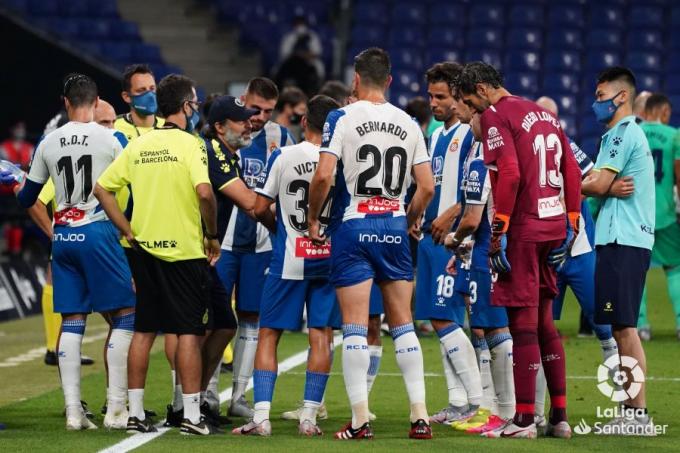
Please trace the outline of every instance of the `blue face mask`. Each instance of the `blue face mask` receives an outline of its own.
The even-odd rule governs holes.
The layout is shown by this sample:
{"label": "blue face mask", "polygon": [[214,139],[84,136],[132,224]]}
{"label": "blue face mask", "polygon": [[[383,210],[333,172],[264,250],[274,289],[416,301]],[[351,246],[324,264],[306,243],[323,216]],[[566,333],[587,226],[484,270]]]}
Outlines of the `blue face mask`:
{"label": "blue face mask", "polygon": [[131,97],[132,99],[131,106],[139,115],[144,116],[154,115],[157,110],[157,104],[156,93],[152,91],[147,91],[145,93]]}
{"label": "blue face mask", "polygon": [[185,130],[190,133],[192,133],[196,127],[200,119],[200,116],[198,112],[190,106],[192,112],[191,116],[186,116],[186,121],[187,125]]}
{"label": "blue face mask", "polygon": [[621,91],[609,99],[601,101],[596,101],[592,104],[592,108],[597,120],[602,123],[607,123],[611,120],[618,108],[614,101],[623,91]]}

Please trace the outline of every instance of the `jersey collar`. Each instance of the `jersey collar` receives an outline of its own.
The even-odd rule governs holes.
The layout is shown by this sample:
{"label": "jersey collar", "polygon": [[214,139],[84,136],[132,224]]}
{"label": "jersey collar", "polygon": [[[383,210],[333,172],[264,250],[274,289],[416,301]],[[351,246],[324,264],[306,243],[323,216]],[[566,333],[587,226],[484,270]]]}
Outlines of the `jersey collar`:
{"label": "jersey collar", "polygon": [[453,131],[459,127],[461,123],[462,122],[458,121],[452,125],[451,126],[451,127],[447,129],[443,124],[442,129],[442,130],[441,134],[445,136],[449,134],[452,130]]}

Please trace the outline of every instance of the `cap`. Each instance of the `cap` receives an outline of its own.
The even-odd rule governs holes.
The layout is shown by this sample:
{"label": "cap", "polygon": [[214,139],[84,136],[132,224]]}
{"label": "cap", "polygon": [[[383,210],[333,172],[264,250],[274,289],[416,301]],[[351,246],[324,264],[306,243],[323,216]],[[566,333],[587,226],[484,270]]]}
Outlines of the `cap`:
{"label": "cap", "polygon": [[258,109],[252,109],[246,108],[243,102],[239,99],[232,96],[225,95],[214,99],[210,108],[208,115],[208,121],[211,125],[217,122],[222,122],[227,119],[234,121],[244,121],[248,119],[252,116],[258,113]]}

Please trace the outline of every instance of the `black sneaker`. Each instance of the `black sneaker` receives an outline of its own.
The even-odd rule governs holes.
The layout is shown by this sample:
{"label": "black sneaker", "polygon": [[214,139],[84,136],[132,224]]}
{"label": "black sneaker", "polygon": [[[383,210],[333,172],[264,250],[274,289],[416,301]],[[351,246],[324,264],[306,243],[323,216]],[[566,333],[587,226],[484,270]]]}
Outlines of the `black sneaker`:
{"label": "black sneaker", "polygon": [[220,373],[225,374],[229,373],[233,373],[233,362],[229,362],[231,363],[222,363],[220,367]]}
{"label": "black sneaker", "polygon": [[222,416],[212,410],[211,409],[208,403],[204,401],[204,402],[200,407],[201,414],[205,417],[206,421],[211,424],[218,427],[232,424],[232,420],[225,416]]}
{"label": "black sneaker", "polygon": [[136,417],[129,417],[127,424],[126,432],[131,434],[140,433],[148,433],[157,432],[157,429],[154,425],[152,420],[148,419],[140,420]]}
{"label": "black sneaker", "polygon": [[47,350],[44,357],[44,361],[45,365],[52,366],[57,366],[58,364],[58,359],[55,351],[53,351]]}
{"label": "black sneaker", "polygon": [[166,427],[177,427],[177,428],[181,427],[182,422],[184,417],[183,416],[183,409],[177,410],[179,411],[174,411],[172,405],[167,405],[167,411],[166,420],[163,426]]}
{"label": "black sneaker", "polygon": [[[94,414],[88,409],[88,405],[86,401],[81,400],[81,404],[84,414],[88,419],[93,420],[94,418]],[[66,417],[66,409],[64,409],[62,415]]]}
{"label": "black sneaker", "polygon": [[[145,417],[148,418],[153,418],[157,417],[157,413],[155,411],[151,410],[146,410],[145,408],[144,413],[145,411]],[[101,415],[106,415],[107,409],[107,405],[106,403],[102,406],[101,411]],[[127,408],[129,411],[129,406]]]}
{"label": "black sneaker", "polygon": [[184,435],[205,435],[203,436],[218,434],[223,434],[224,432],[215,426],[211,424],[202,416],[199,423],[197,424],[192,423],[189,419],[184,419],[181,424],[180,433]]}
{"label": "black sneaker", "polygon": [[81,355],[81,365],[86,366],[92,365],[95,363],[94,359],[91,358],[87,356]]}

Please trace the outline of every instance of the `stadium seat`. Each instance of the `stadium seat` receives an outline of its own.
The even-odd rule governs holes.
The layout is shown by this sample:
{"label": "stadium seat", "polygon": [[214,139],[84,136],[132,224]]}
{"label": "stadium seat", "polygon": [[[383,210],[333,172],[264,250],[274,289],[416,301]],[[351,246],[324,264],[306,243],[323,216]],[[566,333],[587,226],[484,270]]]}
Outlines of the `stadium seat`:
{"label": "stadium seat", "polygon": [[485,49],[501,49],[503,46],[503,37],[501,29],[497,28],[473,28],[468,30],[466,42],[467,46]]}
{"label": "stadium seat", "polygon": [[409,92],[400,92],[396,90],[390,90],[389,95],[390,102],[402,108],[405,108],[409,101],[414,97],[413,93]]}
{"label": "stadium seat", "polygon": [[150,63],[162,63],[163,61],[159,46],[154,45],[141,43],[137,43],[133,48],[132,51],[134,59]]}
{"label": "stadium seat", "polygon": [[57,28],[52,28],[53,31],[62,36],[70,38],[77,38],[79,35],[79,28],[78,21],[66,18],[67,19],[57,18],[54,25]]}
{"label": "stadium seat", "polygon": [[628,33],[627,48],[630,51],[657,51],[662,50],[664,45],[662,35],[660,31],[650,30],[632,30]]}
{"label": "stadium seat", "polygon": [[512,93],[523,93],[530,96],[532,98],[536,96],[538,92],[538,78],[536,73],[528,72],[510,72],[504,79],[504,86]]}
{"label": "stadium seat", "polygon": [[69,0],[67,1],[63,1],[60,3],[59,14],[64,17],[74,17],[89,16],[89,5],[88,0]]}
{"label": "stadium seat", "polygon": [[422,53],[419,49],[397,48],[390,49],[390,55],[393,67],[397,69],[410,69],[418,71],[422,71],[423,67]]}
{"label": "stadium seat", "polygon": [[549,73],[544,75],[542,88],[545,93],[554,94],[577,94],[579,91],[579,82],[577,77],[572,73]]}
{"label": "stadium seat", "polygon": [[394,4],[391,10],[391,14],[392,24],[399,25],[406,25],[410,27],[412,26],[425,25],[427,21],[427,14],[424,6],[416,3],[406,2]]}
{"label": "stadium seat", "polygon": [[111,37],[123,40],[136,41],[141,41],[141,38],[138,25],[136,23],[122,20],[117,22],[117,24],[111,31]]}
{"label": "stadium seat", "polygon": [[430,46],[433,45],[443,46],[457,48],[464,48],[465,39],[462,28],[458,28],[442,26],[443,27],[435,27],[429,28],[428,37],[428,42]]}
{"label": "stadium seat", "polygon": [[659,54],[650,52],[629,52],[624,63],[635,72],[637,71],[644,72],[651,72],[658,73],[661,69],[661,57]]}
{"label": "stadium seat", "polygon": [[355,24],[365,24],[370,25],[385,24],[389,23],[389,16],[386,4],[381,2],[375,2],[371,3],[364,3],[358,8],[354,7],[354,14],[353,18]]}
{"label": "stadium seat", "polygon": [[19,14],[24,14],[28,12],[29,8],[29,0],[2,0],[2,5],[12,11]]}
{"label": "stadium seat", "polygon": [[89,0],[88,8],[89,16],[94,17],[110,17],[115,18],[119,16],[118,11],[117,4],[116,0]]}
{"label": "stadium seat", "polygon": [[128,64],[133,60],[133,55],[131,46],[129,43],[113,41],[107,42],[102,42],[102,52],[106,59],[116,62]]}
{"label": "stadium seat", "polygon": [[540,54],[536,52],[524,51],[511,51],[506,54],[505,63],[505,67],[507,71],[537,71],[541,69],[541,63]]}
{"label": "stadium seat", "polygon": [[488,64],[493,66],[498,69],[501,69],[502,63],[500,54],[497,50],[491,49],[476,49],[467,52],[464,61],[469,62],[478,61],[482,61]]}
{"label": "stadium seat", "polygon": [[591,51],[586,54],[585,65],[586,70],[592,72],[598,72],[607,67],[620,64],[621,60],[620,55],[616,52],[594,50],[596,51]]}
{"label": "stadium seat", "polygon": [[363,24],[356,24],[352,29],[350,35],[350,40],[353,45],[366,45],[366,47],[376,45],[383,45],[387,43],[388,32],[383,26],[370,26]]}
{"label": "stadium seat", "polygon": [[474,4],[470,7],[468,17],[469,17],[468,21],[474,29],[479,26],[489,26],[502,28],[504,25],[507,19],[504,15],[504,9],[502,5],[484,4]]}
{"label": "stadium seat", "polygon": [[541,5],[520,5],[511,6],[509,23],[518,26],[525,26],[544,27],[544,11]]}
{"label": "stadium seat", "polygon": [[636,82],[636,87],[638,91],[645,90],[656,92],[661,91],[662,88],[661,83],[661,79],[659,75],[654,73],[635,72]]}
{"label": "stadium seat", "polygon": [[639,28],[644,27],[657,29],[663,22],[663,11],[661,7],[655,6],[638,6],[636,5],[631,7],[629,15],[629,19],[628,23],[634,28]]}
{"label": "stadium seat", "polygon": [[678,26],[680,26],[680,6],[675,6],[672,8],[671,15],[671,24],[674,28]]}
{"label": "stadium seat", "polygon": [[550,50],[567,50],[580,51],[583,46],[583,42],[582,31],[575,29],[552,29],[548,31],[546,48]]}
{"label": "stadium seat", "polygon": [[596,29],[589,31],[586,38],[586,47],[589,49],[616,50],[621,48],[624,44],[621,32],[611,29]]}
{"label": "stadium seat", "polygon": [[562,114],[560,111],[559,119],[563,129],[568,137],[570,138],[578,136],[578,132],[576,122],[576,117],[572,115]]}
{"label": "stadium seat", "polygon": [[392,85],[394,89],[400,92],[410,92],[416,94],[421,92],[423,78],[421,73],[415,71],[401,70],[393,72],[393,80]]}
{"label": "stadium seat", "polygon": [[552,31],[558,26],[560,27],[581,28],[584,24],[584,17],[582,5],[574,4],[576,5],[562,5],[558,4],[549,6],[548,19],[548,25]]}
{"label": "stadium seat", "polygon": [[591,6],[590,11],[590,19],[589,24],[592,30],[607,28],[614,29],[622,29],[626,23],[626,20],[623,13],[623,8],[610,4],[596,4]]}
{"label": "stadium seat", "polygon": [[389,42],[392,47],[404,46],[417,47],[423,46],[425,42],[425,36],[423,32],[420,28],[414,26],[412,27],[395,26],[390,30],[389,37]]}
{"label": "stadium seat", "polygon": [[551,52],[546,54],[544,61],[545,69],[552,71],[564,71],[562,72],[571,71],[580,72],[581,68],[581,58],[580,54],[575,52],[558,51],[556,52]]}
{"label": "stadium seat", "polygon": [[30,0],[28,12],[31,16],[55,16],[59,15],[59,5],[57,0]]}
{"label": "stadium seat", "polygon": [[[666,76],[665,80],[664,89],[669,95],[680,95],[680,74],[676,73],[673,73]],[[675,107],[680,111],[680,103]]]}
{"label": "stadium seat", "polygon": [[523,28],[513,28],[508,31],[506,38],[506,49],[531,50],[539,50],[543,47],[542,31],[533,29]]}
{"label": "stadium seat", "polygon": [[80,37],[87,39],[100,40],[104,40],[109,38],[112,36],[110,24],[107,20],[95,19],[83,19],[79,21],[79,31]]}
{"label": "stadium seat", "polygon": [[433,25],[443,25],[453,29],[453,27],[457,26],[461,27],[465,25],[466,20],[465,9],[464,5],[458,4],[449,5],[447,4],[435,4],[430,6],[429,13],[429,23]]}
{"label": "stadium seat", "polygon": [[578,109],[576,97],[569,95],[560,95],[553,97],[558,105],[560,115],[566,114],[571,115],[575,115]]}
{"label": "stadium seat", "polygon": [[458,50],[454,50],[450,48],[446,47],[447,48],[431,48],[427,50],[426,55],[426,63],[427,67],[429,67],[436,63],[445,61],[462,62],[462,53]]}

